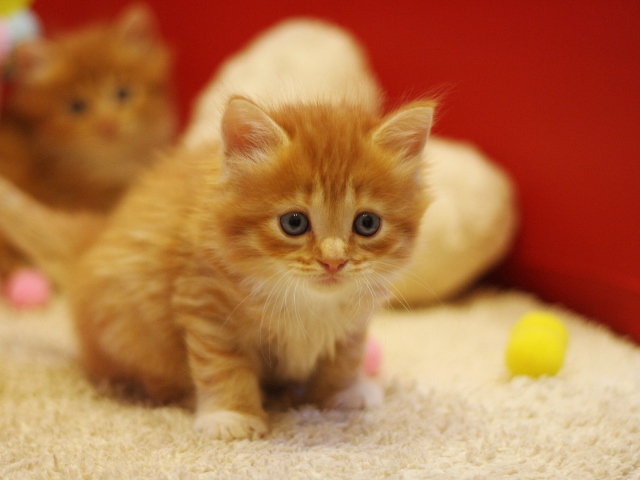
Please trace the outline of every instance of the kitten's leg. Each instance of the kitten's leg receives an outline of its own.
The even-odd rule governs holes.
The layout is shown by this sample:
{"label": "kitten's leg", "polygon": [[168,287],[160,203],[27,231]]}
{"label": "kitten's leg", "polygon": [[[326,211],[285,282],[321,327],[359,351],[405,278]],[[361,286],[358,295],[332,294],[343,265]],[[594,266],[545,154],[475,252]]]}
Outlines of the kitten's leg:
{"label": "kitten's leg", "polygon": [[201,328],[193,328],[187,331],[186,339],[192,378],[195,385],[197,406],[196,411],[195,428],[214,438],[227,440],[249,438],[253,439],[262,436],[268,431],[266,414],[262,407],[262,397],[257,373],[254,366],[249,358],[236,350],[230,349],[230,345],[213,332],[210,327],[205,333]]}
{"label": "kitten's leg", "polygon": [[315,403],[324,408],[353,409],[361,409],[379,406],[383,404],[383,392],[379,385],[362,374],[361,368],[366,340],[366,332],[362,331],[337,344],[334,358],[321,359],[314,373],[308,382],[303,401]]}

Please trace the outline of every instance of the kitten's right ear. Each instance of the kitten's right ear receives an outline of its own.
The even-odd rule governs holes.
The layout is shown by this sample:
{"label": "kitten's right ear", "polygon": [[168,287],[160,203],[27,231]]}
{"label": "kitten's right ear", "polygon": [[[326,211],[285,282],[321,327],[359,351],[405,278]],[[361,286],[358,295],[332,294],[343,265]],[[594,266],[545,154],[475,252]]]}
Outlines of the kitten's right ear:
{"label": "kitten's right ear", "polygon": [[432,125],[435,102],[426,102],[420,101],[409,105],[387,116],[384,122],[374,132],[372,138],[374,142],[386,149],[399,153],[402,158],[409,161],[420,157],[428,139]]}
{"label": "kitten's right ear", "polygon": [[18,82],[31,84],[45,81],[50,76],[54,69],[54,62],[53,47],[45,40],[32,40],[18,45],[13,54],[10,65],[12,69],[12,73],[16,78]]}
{"label": "kitten's right ear", "polygon": [[227,161],[237,162],[245,160],[256,161],[264,160],[271,150],[288,142],[288,136],[277,123],[255,104],[243,98],[236,97],[230,101],[223,115],[221,127],[224,151]]}

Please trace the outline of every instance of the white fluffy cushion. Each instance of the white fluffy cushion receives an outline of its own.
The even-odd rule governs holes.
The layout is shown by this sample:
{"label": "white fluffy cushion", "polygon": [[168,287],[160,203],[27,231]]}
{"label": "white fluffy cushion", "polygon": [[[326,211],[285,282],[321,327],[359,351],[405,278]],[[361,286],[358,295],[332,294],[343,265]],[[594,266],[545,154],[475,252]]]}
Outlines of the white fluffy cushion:
{"label": "white fluffy cushion", "polygon": [[410,266],[392,290],[396,304],[407,303],[412,306],[423,305],[442,300],[462,290],[504,257],[512,243],[517,225],[517,212],[513,185],[506,173],[474,147],[465,143],[431,137],[425,151],[428,161],[428,176],[434,200],[426,212],[422,223],[418,247]]}

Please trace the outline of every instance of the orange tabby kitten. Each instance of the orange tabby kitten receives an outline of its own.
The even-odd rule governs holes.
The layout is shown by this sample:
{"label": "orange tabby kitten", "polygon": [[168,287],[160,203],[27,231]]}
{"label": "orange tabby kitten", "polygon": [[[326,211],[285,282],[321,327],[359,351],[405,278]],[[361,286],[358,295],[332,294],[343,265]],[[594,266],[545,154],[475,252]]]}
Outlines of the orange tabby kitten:
{"label": "orange tabby kitten", "polygon": [[[11,180],[41,202],[66,209],[104,211],[111,209],[133,179],[154,161],[157,151],[173,141],[176,129],[176,119],[170,82],[170,54],[160,41],[153,16],[148,9],[137,6],[126,11],[114,24],[95,26],[51,40],[37,40],[21,45],[14,54],[14,73],[12,93],[0,120],[0,175]],[[15,263],[6,248],[0,255],[3,261],[0,269],[6,273]]]}
{"label": "orange tabby kitten", "polygon": [[[328,408],[363,408],[381,403],[383,394],[377,385],[366,382],[359,374],[367,328],[373,309],[386,297],[388,284],[411,255],[418,232],[420,220],[429,201],[423,181],[422,151],[430,131],[433,109],[431,102],[416,102],[379,119],[369,109],[355,104],[302,104],[265,108],[238,96],[229,102],[221,121],[221,141],[197,151],[181,151],[152,169],[127,195],[104,229],[88,217],[84,238],[70,233],[78,225],[28,199],[7,182],[0,182],[0,224],[50,272],[68,285],[85,367],[94,378],[138,381],[151,397],[165,402],[193,393],[196,401],[196,428],[216,438],[253,438],[268,431],[261,387],[297,385],[303,392],[296,401],[312,402]],[[55,263],[58,257],[72,258],[74,249],[80,251],[80,261]],[[54,238],[77,238],[75,247]],[[46,224],[49,235],[38,235]]]}

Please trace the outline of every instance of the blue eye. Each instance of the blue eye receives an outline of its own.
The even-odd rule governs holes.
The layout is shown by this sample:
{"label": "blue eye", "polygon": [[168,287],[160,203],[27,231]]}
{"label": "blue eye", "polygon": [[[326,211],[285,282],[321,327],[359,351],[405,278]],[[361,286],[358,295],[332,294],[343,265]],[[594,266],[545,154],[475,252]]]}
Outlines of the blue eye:
{"label": "blue eye", "polygon": [[356,234],[363,236],[368,237],[372,236],[377,233],[380,227],[381,221],[380,217],[378,215],[371,213],[362,213],[357,216],[354,221],[353,225],[353,229]]}
{"label": "blue eye", "polygon": [[310,223],[307,217],[303,213],[297,212],[292,212],[284,214],[280,218],[280,223],[281,227],[286,234],[293,236],[297,236],[301,235],[305,233],[309,230]]}

